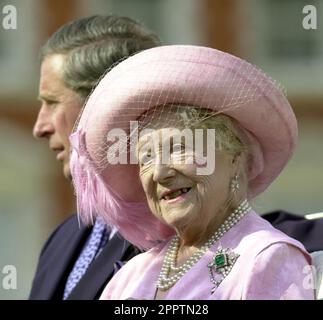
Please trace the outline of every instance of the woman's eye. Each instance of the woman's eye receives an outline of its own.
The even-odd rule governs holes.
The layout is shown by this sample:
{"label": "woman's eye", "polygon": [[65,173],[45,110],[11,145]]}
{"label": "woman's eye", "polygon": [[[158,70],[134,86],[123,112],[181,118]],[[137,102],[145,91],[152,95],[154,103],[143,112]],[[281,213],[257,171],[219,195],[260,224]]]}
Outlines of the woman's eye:
{"label": "woman's eye", "polygon": [[172,153],[183,153],[185,150],[185,146],[181,144],[177,144],[173,145],[172,149]]}
{"label": "woman's eye", "polygon": [[152,153],[150,152],[146,152],[148,153],[141,154],[139,157],[139,164],[142,166],[149,164],[152,162]]}

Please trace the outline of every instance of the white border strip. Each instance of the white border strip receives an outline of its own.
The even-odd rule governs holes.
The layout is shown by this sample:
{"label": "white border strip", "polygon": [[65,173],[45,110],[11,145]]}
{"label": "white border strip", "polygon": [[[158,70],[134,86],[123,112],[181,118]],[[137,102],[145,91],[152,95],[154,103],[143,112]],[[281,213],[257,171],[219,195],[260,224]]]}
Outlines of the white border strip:
{"label": "white border strip", "polygon": [[308,214],[304,216],[306,220],[307,219],[310,220],[323,218],[323,212],[319,212],[319,213]]}

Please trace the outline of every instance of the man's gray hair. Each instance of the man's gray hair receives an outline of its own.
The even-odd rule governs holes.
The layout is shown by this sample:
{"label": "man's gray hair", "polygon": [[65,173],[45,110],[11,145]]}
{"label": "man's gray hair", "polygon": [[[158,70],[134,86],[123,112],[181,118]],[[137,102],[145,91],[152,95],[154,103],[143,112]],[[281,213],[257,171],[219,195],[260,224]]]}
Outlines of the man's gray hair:
{"label": "man's gray hair", "polygon": [[63,26],[52,35],[40,50],[40,57],[41,63],[48,56],[54,54],[63,54],[67,56],[64,62],[63,80],[66,86],[78,93],[81,97],[85,98],[89,95],[100,79],[111,66],[121,60],[137,52],[160,45],[160,40],[157,35],[138,22],[127,17],[121,17],[113,15],[97,15],[80,19],[69,23]]}

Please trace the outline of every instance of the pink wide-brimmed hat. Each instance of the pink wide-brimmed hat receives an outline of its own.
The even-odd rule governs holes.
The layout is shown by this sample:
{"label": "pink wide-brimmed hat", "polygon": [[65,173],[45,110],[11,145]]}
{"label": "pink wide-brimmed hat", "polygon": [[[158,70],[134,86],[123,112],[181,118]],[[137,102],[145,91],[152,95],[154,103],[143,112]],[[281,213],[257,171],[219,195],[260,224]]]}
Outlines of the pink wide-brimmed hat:
{"label": "pink wide-brimmed hat", "polygon": [[113,164],[108,160],[107,153],[110,145],[107,141],[108,132],[114,129],[116,133],[123,131],[130,135],[130,123],[149,111],[167,109],[168,105],[194,106],[216,114],[223,114],[233,118],[239,127],[239,137],[248,147],[250,156],[248,160],[249,198],[254,197],[265,190],[279,174],[292,156],[297,140],[297,122],[291,106],[277,83],[254,66],[243,60],[224,52],[205,47],[182,45],[173,45],[154,48],[139,53],[120,63],[104,76],[87,101],[71,139],[73,150],[71,160],[71,166],[78,206],[78,212],[84,221],[89,222],[99,214],[110,224],[116,225],[123,236],[131,242],[143,248],[148,248],[170,236],[174,232],[152,215],[146,203],[144,193],[139,180],[138,166],[129,164]]}

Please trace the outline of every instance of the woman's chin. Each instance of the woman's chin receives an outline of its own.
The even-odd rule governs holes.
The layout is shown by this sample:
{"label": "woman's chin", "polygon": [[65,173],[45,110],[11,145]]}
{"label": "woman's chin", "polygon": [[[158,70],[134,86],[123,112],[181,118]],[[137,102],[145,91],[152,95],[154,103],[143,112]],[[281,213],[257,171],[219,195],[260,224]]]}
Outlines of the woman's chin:
{"label": "woman's chin", "polygon": [[194,216],[194,214],[191,210],[187,211],[173,210],[172,211],[168,210],[167,212],[163,213],[162,218],[163,216],[163,220],[167,225],[176,230],[181,230],[187,227],[187,226],[192,220]]}

